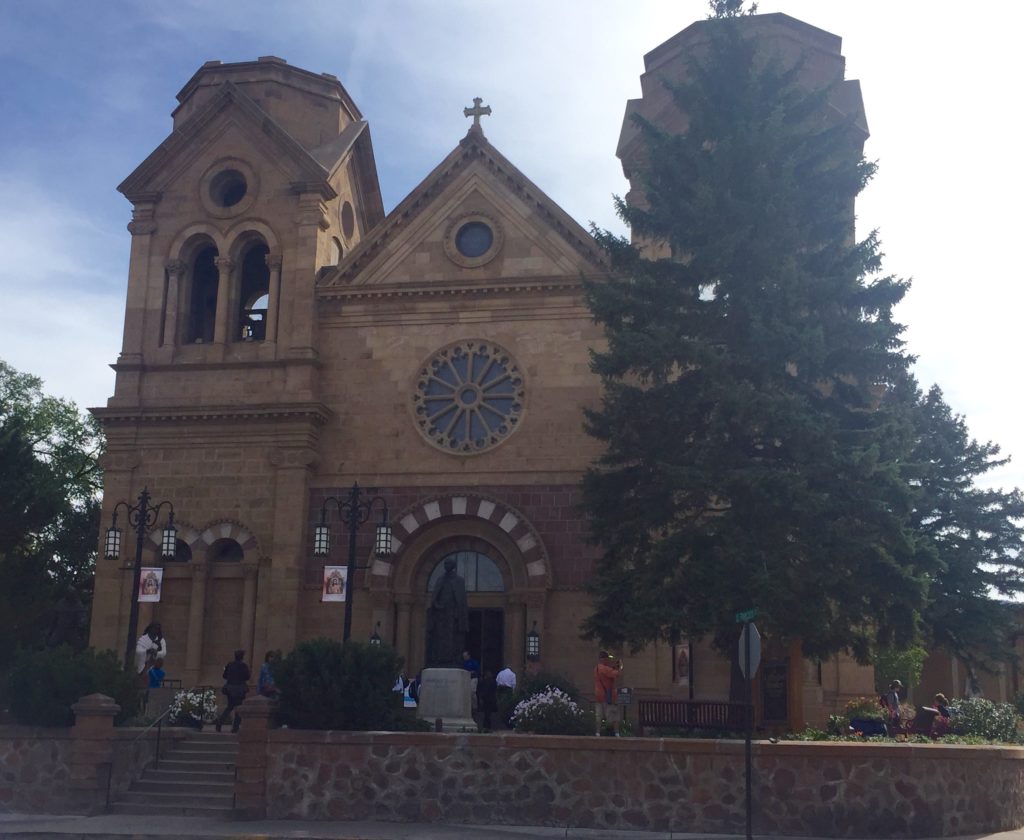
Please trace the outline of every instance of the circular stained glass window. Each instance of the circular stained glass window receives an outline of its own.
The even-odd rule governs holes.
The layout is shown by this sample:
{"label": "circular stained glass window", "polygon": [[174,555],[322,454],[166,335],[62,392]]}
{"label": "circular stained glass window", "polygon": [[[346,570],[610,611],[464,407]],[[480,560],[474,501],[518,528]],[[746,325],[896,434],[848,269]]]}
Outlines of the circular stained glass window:
{"label": "circular stained glass window", "polygon": [[435,354],[419,372],[413,402],[415,420],[421,432],[433,444],[453,454],[471,454],[487,450],[503,441],[519,425],[525,402],[524,382],[519,366],[503,348],[487,341],[465,341],[447,347]]}
{"label": "circular stained glass window", "polygon": [[457,251],[465,257],[473,259],[481,257],[488,252],[494,242],[494,236],[490,227],[485,223],[478,221],[472,221],[463,225],[456,234],[455,241]]}

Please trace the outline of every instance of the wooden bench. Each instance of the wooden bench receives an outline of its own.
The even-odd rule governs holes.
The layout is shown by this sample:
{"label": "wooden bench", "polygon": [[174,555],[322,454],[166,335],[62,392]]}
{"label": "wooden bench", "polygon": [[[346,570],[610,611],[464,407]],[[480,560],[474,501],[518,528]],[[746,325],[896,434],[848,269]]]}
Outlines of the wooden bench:
{"label": "wooden bench", "polygon": [[638,701],[638,725],[639,735],[643,737],[645,728],[669,727],[726,731],[744,731],[752,710],[747,704],[726,702],[691,700],[657,699],[643,699]]}

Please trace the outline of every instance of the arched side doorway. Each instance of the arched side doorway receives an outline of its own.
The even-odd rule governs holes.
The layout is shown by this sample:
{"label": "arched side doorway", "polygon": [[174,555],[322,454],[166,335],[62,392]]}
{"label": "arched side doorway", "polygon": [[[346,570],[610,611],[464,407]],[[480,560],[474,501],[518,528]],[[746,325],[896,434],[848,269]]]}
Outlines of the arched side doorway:
{"label": "arched side doorway", "polygon": [[546,597],[551,585],[550,565],[540,536],[522,514],[492,497],[455,495],[421,501],[396,518],[394,553],[389,561],[376,560],[371,570],[370,584],[374,626],[379,621],[383,638],[393,642],[406,663],[410,674],[423,667],[426,647],[426,615],[431,578],[449,555],[462,564],[461,574],[467,582],[471,627],[467,642],[471,652],[481,660],[483,667],[510,664],[518,672],[525,664],[525,633],[536,621],[538,630],[543,632]]}

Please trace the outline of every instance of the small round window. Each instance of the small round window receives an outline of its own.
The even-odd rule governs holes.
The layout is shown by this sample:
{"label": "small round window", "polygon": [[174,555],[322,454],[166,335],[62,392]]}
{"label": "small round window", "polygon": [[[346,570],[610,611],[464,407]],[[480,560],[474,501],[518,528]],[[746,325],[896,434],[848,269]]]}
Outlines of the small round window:
{"label": "small round window", "polygon": [[210,182],[209,191],[211,200],[218,206],[222,208],[231,208],[241,202],[248,192],[248,185],[244,175],[236,169],[228,169],[217,174]]}
{"label": "small round window", "polygon": [[488,252],[494,241],[493,231],[488,225],[480,221],[471,221],[461,226],[456,234],[455,240],[456,248],[462,256],[472,259],[479,258]]}
{"label": "small round window", "polygon": [[505,350],[489,342],[477,341],[463,341],[445,348],[434,355],[421,370],[417,378],[413,402],[414,417],[420,432],[435,446],[454,454],[471,454],[484,451],[499,444],[516,429],[520,422],[525,402],[524,380],[519,366]]}

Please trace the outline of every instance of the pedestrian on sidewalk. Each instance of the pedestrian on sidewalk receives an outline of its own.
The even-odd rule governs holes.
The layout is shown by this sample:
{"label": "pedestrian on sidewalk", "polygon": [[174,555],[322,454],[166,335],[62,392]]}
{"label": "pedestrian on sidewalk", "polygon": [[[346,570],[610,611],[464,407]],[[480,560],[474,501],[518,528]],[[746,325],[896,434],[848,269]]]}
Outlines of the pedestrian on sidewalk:
{"label": "pedestrian on sidewalk", "polygon": [[[250,671],[244,660],[245,650],[235,650],[233,661],[227,664],[223,673],[225,684],[222,690],[227,699],[228,705],[223,713],[216,723],[216,731],[220,732],[222,727],[236,707],[244,701],[247,693],[247,684],[250,677]],[[239,714],[235,711],[232,727],[232,732],[237,733],[240,726],[241,719]]]}

